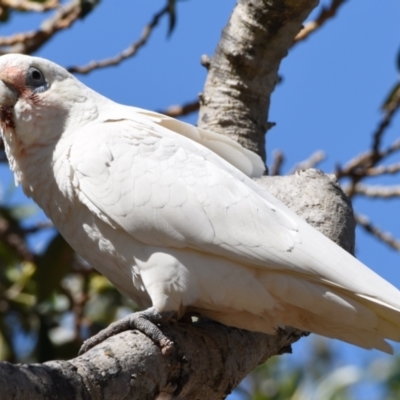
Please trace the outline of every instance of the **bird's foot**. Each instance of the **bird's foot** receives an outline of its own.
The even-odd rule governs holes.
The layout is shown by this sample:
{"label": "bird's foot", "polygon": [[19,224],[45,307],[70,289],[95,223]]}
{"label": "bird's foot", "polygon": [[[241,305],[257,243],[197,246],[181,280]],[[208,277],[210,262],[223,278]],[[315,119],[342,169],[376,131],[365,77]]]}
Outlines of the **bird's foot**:
{"label": "bird's foot", "polygon": [[79,351],[80,356],[98,344],[110,337],[127,330],[136,329],[143,333],[159,346],[164,355],[170,355],[174,348],[174,343],[163,334],[156,324],[165,324],[171,320],[174,316],[176,312],[165,312],[159,313],[153,306],[144,311],[133,313],[115,322],[114,322],[94,336],[86,340],[81,347]]}

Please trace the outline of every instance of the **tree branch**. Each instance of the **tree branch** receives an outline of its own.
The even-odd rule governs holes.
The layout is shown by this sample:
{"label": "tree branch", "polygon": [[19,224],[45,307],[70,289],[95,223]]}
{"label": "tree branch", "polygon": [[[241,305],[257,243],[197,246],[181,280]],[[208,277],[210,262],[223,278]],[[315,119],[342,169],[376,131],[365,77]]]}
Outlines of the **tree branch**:
{"label": "tree branch", "polygon": [[307,159],[296,164],[289,173],[289,174],[293,174],[295,172],[299,170],[303,170],[313,168],[315,167],[327,157],[323,151],[316,151]]}
{"label": "tree branch", "polygon": [[293,175],[281,176],[264,176],[257,181],[260,185],[264,187],[273,195],[284,203],[315,228],[350,253],[354,255],[355,235],[355,223],[351,201],[342,190],[334,174],[327,175],[316,169],[308,169],[306,170],[298,170]]}
{"label": "tree branch", "polygon": [[285,159],[284,156],[283,152],[279,150],[275,150],[273,154],[273,161],[271,165],[271,167],[269,171],[270,176],[276,176],[281,175],[281,169]]}
{"label": "tree branch", "polygon": [[307,23],[300,32],[296,35],[294,44],[304,40],[313,33],[320,28],[330,19],[336,16],[339,8],[344,4],[346,0],[332,0],[330,7],[322,7],[321,11],[317,18],[313,21]]}
{"label": "tree branch", "polygon": [[[293,43],[291,47],[309,37],[313,33],[323,26],[326,22],[336,16],[340,6],[344,4],[346,0],[333,0],[330,7],[322,7],[321,12],[315,20],[308,23],[304,26],[296,36]],[[193,112],[198,111],[199,107],[199,101],[194,101],[181,106],[180,105],[168,107],[165,111],[159,112],[161,113],[175,118],[186,115]],[[209,68],[211,60],[207,56],[203,56],[202,63],[206,68]],[[190,105],[189,108],[185,106]],[[275,173],[270,175],[276,175]]]}
{"label": "tree branch", "polygon": [[394,163],[396,164],[380,166],[376,167],[368,168],[364,170],[365,176],[378,176],[388,174],[396,174],[400,172],[400,163]]}
{"label": "tree branch", "polygon": [[390,146],[384,150],[379,150],[377,154],[373,149],[359,155],[348,162],[343,168],[339,166],[336,169],[335,173],[338,179],[348,177],[352,179],[352,186],[354,190],[356,184],[363,178],[369,176],[368,171],[376,171],[376,164],[391,155],[399,151],[400,151],[400,140],[396,139]]}
{"label": "tree branch", "polygon": [[[252,349],[243,347],[242,342],[248,332],[229,328],[213,322],[207,322],[194,325],[181,323],[172,328],[164,328],[164,332],[180,345],[177,352],[169,357],[162,355],[160,350],[144,335],[136,331],[127,331],[105,341],[84,355],[68,361],[53,361],[42,364],[24,365],[14,365],[4,362],[0,364],[0,380],[3,398],[18,400],[28,399],[41,400],[52,398],[60,400],[81,399],[116,399],[145,400],[177,398],[194,400],[198,399],[219,400],[237,386],[249,369],[247,353],[254,353]],[[278,332],[279,341],[274,338],[272,347],[269,340],[263,341],[260,354],[252,354],[260,363],[274,353],[287,351],[288,344],[299,338],[298,332],[293,330],[287,333]],[[252,334],[252,340],[257,339],[257,335]],[[220,369],[221,363],[226,368]]]}
{"label": "tree branch", "polygon": [[200,97],[200,110],[198,122],[199,126],[224,134],[239,142],[247,148],[256,152],[265,160],[265,134],[269,126],[267,122],[271,94],[278,79],[277,71],[281,61],[287,54],[296,34],[300,31],[303,21],[317,4],[316,0],[267,1],[259,0],[239,0],[228,24],[225,28],[215,53],[210,62],[209,71],[203,93]]}
{"label": "tree branch", "polygon": [[355,219],[358,225],[359,225],[366,231],[374,236],[379,240],[390,247],[395,250],[400,251],[400,240],[395,238],[389,233],[383,231],[371,223],[367,217],[360,215],[356,214]]}
{"label": "tree branch", "polygon": [[200,105],[198,100],[194,100],[196,101],[189,102],[182,105],[173,105],[168,107],[167,109],[158,111],[161,115],[162,114],[175,118],[176,118],[187,115],[193,112],[195,112],[199,110]]}
{"label": "tree branch", "polygon": [[169,5],[167,4],[166,6],[153,16],[151,22],[144,27],[142,34],[139,40],[133,43],[126,49],[119,54],[117,56],[98,61],[91,61],[88,65],[84,66],[72,66],[66,69],[70,72],[73,73],[87,74],[93,70],[117,65],[123,61],[134,56],[138,51],[142,47],[146,44],[153,30],[158,24],[161,18],[169,12]]}
{"label": "tree branch", "polygon": [[374,198],[387,198],[400,197],[400,186],[375,186],[365,185],[358,183],[354,189],[346,188],[345,186],[344,191],[351,190],[353,195],[363,195],[367,197]]}
{"label": "tree branch", "polygon": [[45,21],[37,31],[21,33],[7,37],[0,37],[0,54],[17,53],[30,54],[36,51],[55,35],[58,31],[68,28],[79,18],[81,10],[80,0],[71,0],[69,3],[59,9],[54,16]]}
{"label": "tree branch", "polygon": [[[400,107],[400,86],[391,96],[389,101],[387,101],[383,109],[384,111],[384,115],[378,126],[373,134],[373,138],[370,150],[350,160],[344,168],[338,166],[336,169],[336,175],[339,179],[344,177],[348,177],[351,179],[351,183],[347,189],[347,193],[350,197],[357,193],[357,186],[361,180],[368,176],[370,176],[369,171],[376,171],[376,165],[390,155],[400,150],[400,140],[397,140],[385,150],[381,150],[382,144],[382,139],[392,121],[394,116]],[[393,172],[397,172],[395,167]]]}
{"label": "tree branch", "polygon": [[0,0],[0,8],[12,8],[16,10],[23,11],[44,12],[53,9],[57,8],[60,4],[60,0],[47,0],[40,2],[25,0]]}

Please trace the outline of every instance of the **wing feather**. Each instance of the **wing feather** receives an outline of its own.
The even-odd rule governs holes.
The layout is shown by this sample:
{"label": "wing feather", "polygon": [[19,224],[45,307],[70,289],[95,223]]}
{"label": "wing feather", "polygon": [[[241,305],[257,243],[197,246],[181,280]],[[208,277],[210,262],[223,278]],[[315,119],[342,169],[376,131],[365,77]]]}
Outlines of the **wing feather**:
{"label": "wing feather", "polygon": [[[310,226],[280,202],[237,169],[204,146],[164,127],[147,126],[143,121],[119,120],[92,126],[79,133],[71,146],[70,161],[78,186],[77,190],[94,211],[103,214],[102,219],[124,230],[137,240],[147,245],[199,251],[207,254],[225,258],[244,267],[259,269],[258,278],[274,301],[276,308],[263,317],[242,320],[245,326],[265,326],[262,330],[269,333],[274,326],[289,325],[347,341],[368,348],[376,347],[384,351],[391,351],[382,338],[400,340],[400,298],[398,290]],[[235,325],[240,318],[227,314],[218,319]],[[89,155],[86,150],[88,139],[93,147]],[[218,310],[208,310],[209,316],[218,315]]]}
{"label": "wing feather", "polygon": [[[178,135],[174,139],[151,132],[151,139],[147,136],[131,121],[119,121],[92,128],[84,134],[97,139],[91,143],[92,153],[85,152],[85,140],[74,142],[70,157],[71,165],[79,182],[79,188],[107,218],[111,218],[135,238],[149,245],[166,245],[180,247],[188,247],[229,257],[241,256],[245,262],[257,261],[262,266],[267,259],[271,264],[280,264],[280,258],[272,256],[271,249],[276,250],[276,254],[292,249],[297,239],[296,223],[268,204],[245,184],[209,160],[218,156],[203,147]],[[135,132],[135,144],[129,144],[125,138]]]}
{"label": "wing feather", "polygon": [[196,127],[192,125],[170,117],[157,113],[151,111],[138,108],[134,108],[136,116],[141,115],[160,126],[180,134],[208,148],[233,165],[248,176],[254,178],[262,176],[265,171],[265,165],[261,158],[253,152],[246,149],[228,137],[211,131]]}

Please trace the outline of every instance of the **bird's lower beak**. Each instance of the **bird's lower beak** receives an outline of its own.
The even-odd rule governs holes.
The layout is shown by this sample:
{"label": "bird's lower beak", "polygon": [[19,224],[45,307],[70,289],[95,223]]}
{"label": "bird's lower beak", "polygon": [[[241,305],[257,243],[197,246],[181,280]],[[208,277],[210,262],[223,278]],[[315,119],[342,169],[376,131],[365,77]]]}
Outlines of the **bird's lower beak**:
{"label": "bird's lower beak", "polygon": [[0,80],[0,106],[13,107],[18,100],[18,95],[17,91],[7,84],[2,80]]}

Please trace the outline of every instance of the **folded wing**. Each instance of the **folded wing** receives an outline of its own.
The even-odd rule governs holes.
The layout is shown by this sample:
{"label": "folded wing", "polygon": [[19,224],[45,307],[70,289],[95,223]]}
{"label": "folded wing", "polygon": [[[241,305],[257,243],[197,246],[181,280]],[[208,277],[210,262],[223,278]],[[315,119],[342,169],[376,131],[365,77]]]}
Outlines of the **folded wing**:
{"label": "folded wing", "polygon": [[[255,270],[256,278],[274,298],[277,305],[274,310],[265,310],[266,331],[271,331],[271,324],[276,326],[288,325],[347,341],[366,348],[377,348],[388,353],[391,349],[384,339],[400,341],[400,293],[387,282],[310,226],[271,195],[234,167],[204,146],[172,130],[174,124],[160,125],[126,119],[107,122],[93,126],[78,134],[70,152],[70,162],[75,175],[81,200],[104,220],[127,232],[142,243],[156,246],[199,251],[216,257],[215,265],[218,269],[218,256]],[[229,317],[215,314],[217,320],[229,323]],[[85,150],[89,139],[92,147],[90,154]]]}

